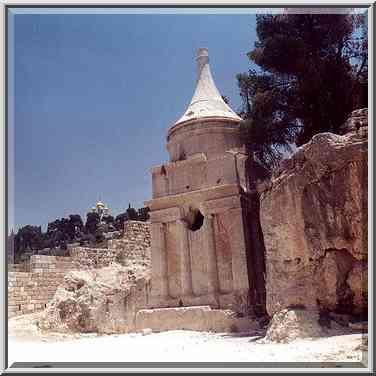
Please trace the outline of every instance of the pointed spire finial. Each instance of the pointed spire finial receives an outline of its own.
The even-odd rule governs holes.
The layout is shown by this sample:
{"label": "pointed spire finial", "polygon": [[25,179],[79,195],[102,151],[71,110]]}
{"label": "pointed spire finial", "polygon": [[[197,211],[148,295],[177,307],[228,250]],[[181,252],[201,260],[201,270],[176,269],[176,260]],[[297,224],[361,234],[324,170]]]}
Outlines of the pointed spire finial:
{"label": "pointed spire finial", "polygon": [[199,48],[197,51],[197,56],[196,58],[198,66],[198,72],[200,72],[203,66],[209,62],[209,58],[208,49],[206,48]]}
{"label": "pointed spire finial", "polygon": [[209,56],[207,48],[198,48],[196,57],[197,65],[197,75],[196,88],[192,99],[185,113],[174,125],[204,118],[219,118],[233,122],[238,122],[242,120],[224,101],[215,84],[212,76],[209,64]]}

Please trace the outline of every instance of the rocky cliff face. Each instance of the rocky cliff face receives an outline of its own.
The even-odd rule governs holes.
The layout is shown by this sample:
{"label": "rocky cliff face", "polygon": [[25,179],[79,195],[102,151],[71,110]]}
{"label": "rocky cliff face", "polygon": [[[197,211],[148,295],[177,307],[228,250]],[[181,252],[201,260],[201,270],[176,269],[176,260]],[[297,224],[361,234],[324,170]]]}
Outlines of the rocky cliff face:
{"label": "rocky cliff face", "polygon": [[326,133],[317,134],[310,142],[304,145],[289,159],[284,161],[268,183],[259,185],[260,201],[260,219],[264,237],[266,252],[266,278],[267,312],[271,315],[283,308],[294,306],[303,306],[309,309],[326,309],[342,313],[363,313],[367,308],[367,153],[368,149],[367,134],[367,109],[354,111],[342,128],[341,135]]}

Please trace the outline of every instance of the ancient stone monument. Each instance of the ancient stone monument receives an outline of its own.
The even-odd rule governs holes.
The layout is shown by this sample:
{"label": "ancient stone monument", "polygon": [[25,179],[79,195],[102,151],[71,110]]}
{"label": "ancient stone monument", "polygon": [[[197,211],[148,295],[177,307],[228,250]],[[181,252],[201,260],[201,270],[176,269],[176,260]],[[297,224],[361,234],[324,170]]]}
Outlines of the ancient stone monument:
{"label": "ancient stone monument", "polygon": [[244,208],[246,184],[245,167],[246,157],[244,153],[239,131],[240,118],[225,102],[216,88],[211,74],[207,49],[201,47],[197,54],[197,64],[198,74],[195,93],[185,113],[169,130],[167,136],[167,147],[171,162],[152,168],[153,199],[145,203],[150,209],[152,249],[152,284],[149,308],[159,308],[206,305],[212,308],[230,308],[248,303],[249,285],[246,231]]}

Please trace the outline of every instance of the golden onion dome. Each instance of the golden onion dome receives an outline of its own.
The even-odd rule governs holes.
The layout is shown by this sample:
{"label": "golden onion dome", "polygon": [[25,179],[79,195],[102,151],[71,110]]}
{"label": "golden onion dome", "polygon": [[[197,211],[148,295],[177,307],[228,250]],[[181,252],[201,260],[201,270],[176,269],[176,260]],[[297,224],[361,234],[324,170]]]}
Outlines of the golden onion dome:
{"label": "golden onion dome", "polygon": [[105,204],[100,201],[99,200],[96,204],[96,207],[100,207],[104,208],[105,206]]}

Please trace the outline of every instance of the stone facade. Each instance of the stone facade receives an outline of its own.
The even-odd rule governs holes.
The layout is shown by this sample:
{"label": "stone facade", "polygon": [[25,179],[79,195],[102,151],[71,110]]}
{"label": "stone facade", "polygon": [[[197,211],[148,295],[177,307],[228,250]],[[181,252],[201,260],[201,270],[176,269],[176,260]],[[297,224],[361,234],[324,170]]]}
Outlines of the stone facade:
{"label": "stone facade", "polygon": [[200,49],[198,55],[198,79],[194,97],[184,116],[168,131],[167,146],[170,156],[170,162],[152,169],[153,199],[145,203],[150,209],[152,248],[152,297],[149,305],[151,308],[207,305],[214,308],[237,308],[248,303],[249,289],[244,212],[245,197],[243,193],[246,187],[245,164],[246,157],[243,152],[239,129],[240,118],[224,103],[213,82],[208,63],[207,50]]}

